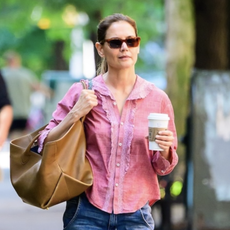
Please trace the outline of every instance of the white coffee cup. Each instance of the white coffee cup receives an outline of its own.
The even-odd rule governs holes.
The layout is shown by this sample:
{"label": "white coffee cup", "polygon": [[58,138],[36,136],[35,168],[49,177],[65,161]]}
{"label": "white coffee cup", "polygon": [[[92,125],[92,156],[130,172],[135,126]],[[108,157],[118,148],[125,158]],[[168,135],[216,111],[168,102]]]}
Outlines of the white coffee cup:
{"label": "white coffee cup", "polygon": [[168,123],[170,119],[168,115],[169,114],[155,113],[150,113],[148,117],[148,121],[149,137],[148,135],[149,143],[149,149],[152,150],[159,151],[163,151],[163,149],[161,149],[155,141],[155,137],[159,131],[166,130],[167,130],[168,127]]}

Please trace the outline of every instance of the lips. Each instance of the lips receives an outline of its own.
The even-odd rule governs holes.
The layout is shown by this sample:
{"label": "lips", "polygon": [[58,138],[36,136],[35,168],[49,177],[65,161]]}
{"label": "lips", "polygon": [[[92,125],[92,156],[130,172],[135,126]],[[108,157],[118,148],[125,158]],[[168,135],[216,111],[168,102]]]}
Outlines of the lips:
{"label": "lips", "polygon": [[130,56],[123,56],[119,57],[119,59],[123,59],[130,58]]}

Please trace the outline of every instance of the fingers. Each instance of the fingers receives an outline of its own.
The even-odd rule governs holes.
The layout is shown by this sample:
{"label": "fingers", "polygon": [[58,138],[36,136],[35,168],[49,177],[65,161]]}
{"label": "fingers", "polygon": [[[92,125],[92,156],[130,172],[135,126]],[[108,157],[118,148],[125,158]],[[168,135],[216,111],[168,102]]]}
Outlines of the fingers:
{"label": "fingers", "polygon": [[81,117],[87,114],[92,108],[98,104],[97,96],[95,94],[93,90],[83,89],[85,90],[82,90],[81,94],[78,100],[72,109],[71,113],[72,112],[78,114],[78,117]]}
{"label": "fingers", "polygon": [[155,138],[156,143],[160,146],[159,147],[165,150],[168,150],[169,148],[173,143],[174,137],[173,138],[173,133],[171,131],[167,130],[163,131],[160,131],[156,136],[156,140]]}
{"label": "fingers", "polygon": [[90,105],[91,109],[98,104],[97,96],[96,96],[94,91],[92,90],[82,90],[82,92],[79,99],[79,102],[84,103],[86,103],[89,107]]}

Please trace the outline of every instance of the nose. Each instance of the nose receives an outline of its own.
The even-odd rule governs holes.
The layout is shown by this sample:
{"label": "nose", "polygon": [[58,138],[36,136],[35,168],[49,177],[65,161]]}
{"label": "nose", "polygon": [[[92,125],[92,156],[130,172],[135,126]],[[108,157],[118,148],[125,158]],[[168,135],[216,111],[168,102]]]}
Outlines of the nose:
{"label": "nose", "polygon": [[123,42],[121,46],[121,50],[127,50],[128,48],[127,44],[125,43],[127,42]]}

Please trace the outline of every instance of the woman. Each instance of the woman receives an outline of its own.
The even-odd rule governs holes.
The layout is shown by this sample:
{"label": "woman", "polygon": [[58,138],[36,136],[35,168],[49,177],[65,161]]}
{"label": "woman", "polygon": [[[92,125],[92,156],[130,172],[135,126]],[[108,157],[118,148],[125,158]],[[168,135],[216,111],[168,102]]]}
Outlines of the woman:
{"label": "woman", "polygon": [[[139,51],[140,39],[137,35],[136,23],[133,19],[121,14],[113,14],[100,22],[98,26],[98,41],[96,45],[98,53],[102,58],[102,64],[100,68],[100,74],[92,80],[93,90],[82,90],[81,83],[74,83],[59,103],[51,121],[43,132],[39,140],[41,152],[43,144],[61,137],[73,123],[86,114],[85,129],[87,144],[87,155],[92,167],[94,178],[93,186],[77,198],[68,201],[63,219],[64,223],[64,229],[69,230],[77,229],[84,230],[98,230],[115,229],[119,230],[130,229],[155,229],[150,206],[160,198],[157,175],[165,175],[171,172],[177,163],[178,159],[176,152],[177,142],[174,120],[173,109],[169,99],[164,92],[135,74],[135,65]],[[170,117],[169,127],[167,131],[161,131],[156,137],[156,141],[163,150],[162,152],[148,150],[148,114],[153,113],[167,113]]]}
{"label": "woman", "polygon": [[13,116],[13,111],[10,100],[9,99],[7,89],[5,83],[1,74],[1,71],[0,74],[0,151],[2,147],[8,136],[9,130],[12,122]]}

